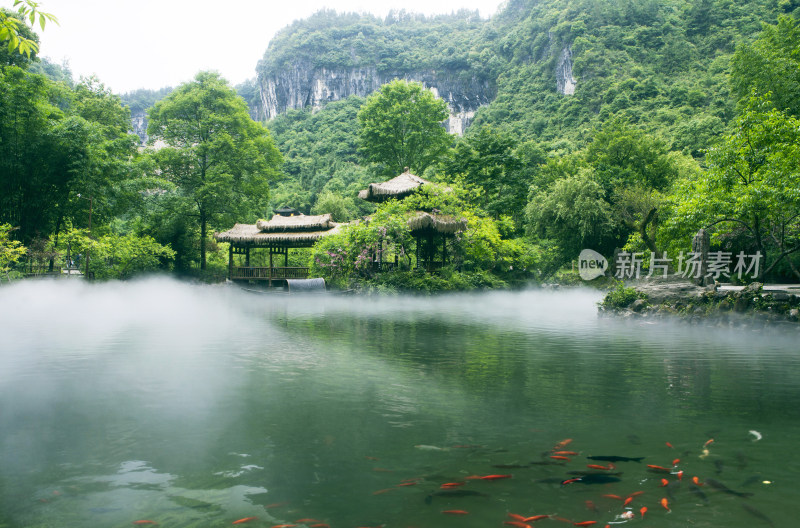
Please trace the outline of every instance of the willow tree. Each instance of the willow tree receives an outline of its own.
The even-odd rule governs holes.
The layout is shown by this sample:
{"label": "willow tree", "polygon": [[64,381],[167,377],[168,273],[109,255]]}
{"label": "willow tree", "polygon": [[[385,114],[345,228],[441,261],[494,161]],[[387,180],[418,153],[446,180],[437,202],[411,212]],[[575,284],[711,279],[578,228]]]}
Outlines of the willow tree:
{"label": "willow tree", "polygon": [[448,116],[447,104],[422,87],[420,83],[396,80],[384,85],[379,91],[369,96],[358,114],[359,128],[359,151],[366,160],[378,165],[379,172],[389,175],[400,174],[406,166],[419,175],[443,155],[454,139],[445,129],[442,123]]}
{"label": "willow tree", "polygon": [[199,72],[192,81],[183,84],[155,105],[149,113],[148,133],[151,144],[161,140],[167,145],[157,151],[156,158],[162,176],[174,186],[174,192],[184,205],[184,214],[192,218],[199,231],[201,269],[206,269],[206,244],[209,225],[227,225],[253,217],[264,210],[268,204],[269,181],[277,177],[282,160],[269,132],[263,125],[252,120],[245,102],[226,81],[214,72]]}

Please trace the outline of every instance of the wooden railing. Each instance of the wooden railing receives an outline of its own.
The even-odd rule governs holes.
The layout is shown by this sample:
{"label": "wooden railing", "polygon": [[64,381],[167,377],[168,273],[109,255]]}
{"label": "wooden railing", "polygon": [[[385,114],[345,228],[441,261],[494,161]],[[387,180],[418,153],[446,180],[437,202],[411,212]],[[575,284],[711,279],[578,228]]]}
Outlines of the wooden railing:
{"label": "wooden railing", "polygon": [[308,277],[309,268],[305,267],[233,267],[231,271],[231,280],[272,280],[295,279],[304,279]]}

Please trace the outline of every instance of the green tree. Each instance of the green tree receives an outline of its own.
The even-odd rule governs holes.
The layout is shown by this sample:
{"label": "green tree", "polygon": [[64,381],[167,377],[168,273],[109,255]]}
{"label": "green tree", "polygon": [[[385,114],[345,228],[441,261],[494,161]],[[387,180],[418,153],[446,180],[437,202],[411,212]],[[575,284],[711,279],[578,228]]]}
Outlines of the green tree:
{"label": "green tree", "polygon": [[800,21],[788,16],[780,16],[777,25],[764,24],[761,34],[753,43],[738,46],[732,60],[731,83],[734,95],[738,98],[741,106],[747,106],[751,92],[761,96],[771,93],[770,99],[776,108],[796,117],[800,117]]}
{"label": "green tree", "polygon": [[0,224],[0,273],[3,273],[8,280],[9,276],[8,273],[10,269],[27,251],[25,247],[18,241],[11,238],[10,234],[13,229],[11,225],[7,224]]}
{"label": "green tree", "polygon": [[184,205],[183,211],[192,217],[199,228],[200,268],[206,269],[206,246],[209,225],[229,225],[236,221],[254,220],[267,206],[269,194],[269,181],[277,176],[282,159],[267,129],[250,118],[246,104],[219,74],[212,72],[199,72],[192,82],[184,83],[155,105],[149,113],[148,133],[151,143],[161,140],[167,145],[156,153],[163,177],[173,184]]}
{"label": "green tree", "polygon": [[49,13],[41,11],[37,2],[33,0],[14,0],[13,7],[17,8],[17,13],[11,13],[0,9],[0,43],[5,43],[9,53],[17,50],[20,54],[24,54],[30,58],[31,54],[38,52],[38,40],[29,35],[27,24],[34,26],[37,22],[43,31],[48,21],[58,23],[56,17]]}
{"label": "green tree", "polygon": [[708,170],[697,178],[684,180],[677,186],[675,211],[670,221],[670,228],[678,231],[695,231],[700,228],[715,228],[715,240],[730,239],[741,250],[758,251],[765,257],[759,272],[761,276],[767,275],[784,261],[799,279],[800,274],[791,258],[800,248],[800,135],[800,120],[775,109],[772,102],[763,97],[753,97],[736,121],[734,130],[719,146],[708,152]]}
{"label": "green tree", "polygon": [[441,123],[448,117],[447,104],[417,83],[396,80],[385,85],[378,91],[369,96],[358,114],[359,126],[359,152],[365,160],[376,164],[380,173],[386,175],[401,174],[406,166],[413,172],[420,174],[442,156],[453,140]]}

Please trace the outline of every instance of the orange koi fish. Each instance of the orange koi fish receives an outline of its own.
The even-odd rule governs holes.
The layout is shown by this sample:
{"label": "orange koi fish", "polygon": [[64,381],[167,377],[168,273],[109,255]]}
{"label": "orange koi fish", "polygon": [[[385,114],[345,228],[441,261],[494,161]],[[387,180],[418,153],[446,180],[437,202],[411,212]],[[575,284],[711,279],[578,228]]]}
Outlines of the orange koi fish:
{"label": "orange koi fish", "polygon": [[682,476],[684,472],[682,470],[675,473],[678,478],[679,481],[682,480]]}
{"label": "orange koi fish", "polygon": [[298,526],[295,524],[278,524],[280,525],[275,525],[271,527],[273,528],[292,528]]}
{"label": "orange koi fish", "polygon": [[505,479],[512,478],[512,475],[508,474],[507,475],[503,475],[493,474],[494,475],[489,475],[478,477],[482,480],[492,480]]}
{"label": "orange koi fish", "polygon": [[258,517],[256,516],[251,516],[249,517],[243,518],[232,522],[232,524],[241,524],[253,521],[258,519]]}
{"label": "orange koi fish", "polygon": [[572,451],[554,451],[553,454],[556,455],[565,455],[576,456],[580,453]]}
{"label": "orange koi fish", "polygon": [[668,511],[671,511],[668,505],[668,501],[667,498],[662,498],[660,501],[661,506]]}
{"label": "orange koi fish", "polygon": [[517,528],[531,528],[531,526],[530,525],[520,521],[505,521],[504,524],[507,525],[514,526]]}
{"label": "orange koi fish", "polygon": [[707,447],[712,443],[715,441],[713,440],[715,439],[711,438],[710,439],[706,441],[703,445],[703,447]]}
{"label": "orange koi fish", "polygon": [[665,445],[670,448],[673,449],[674,449],[674,446],[669,442],[665,442]]}
{"label": "orange koi fish", "polygon": [[573,441],[571,438],[567,438],[557,443],[554,447],[554,449],[561,449],[572,442]]}
{"label": "orange koi fish", "polygon": [[606,494],[602,497],[609,498],[619,500],[623,500],[623,498],[617,495],[611,494]]}
{"label": "orange koi fish", "polygon": [[536,515],[534,516],[528,517],[523,520],[525,522],[532,522],[543,519],[552,517],[549,515]]}
{"label": "orange koi fish", "polygon": [[651,470],[655,471],[656,472],[665,472],[670,473],[671,469],[663,467],[664,466],[654,465],[648,464],[647,467]]}
{"label": "orange koi fish", "polygon": [[388,489],[383,489],[373,492],[373,495],[378,495],[386,493],[391,491],[395,488],[386,488]]}
{"label": "orange koi fish", "polygon": [[646,513],[648,509],[645,505],[645,507],[642,507],[640,510],[641,517],[644,518],[645,513]]}
{"label": "orange koi fish", "polygon": [[457,515],[465,515],[469,514],[469,512],[464,510],[444,510],[440,513],[446,514]]}
{"label": "orange koi fish", "polygon": [[565,456],[559,455],[551,455],[550,458],[557,460],[570,461],[571,459]]}
{"label": "orange koi fish", "polygon": [[512,513],[508,513],[508,516],[517,521],[525,522],[525,518],[524,516]]}
{"label": "orange koi fish", "polygon": [[632,502],[634,497],[632,496],[630,496],[626,498],[623,503],[623,508]]}
{"label": "orange koi fish", "polygon": [[138,525],[157,525],[158,523],[154,521],[144,519],[146,520],[141,520],[133,521],[133,523],[131,524]]}
{"label": "orange koi fish", "polygon": [[472,475],[470,476],[465,477],[465,480],[474,480],[480,479],[484,478],[478,475]]}
{"label": "orange koi fish", "polygon": [[404,482],[397,485],[399,487],[412,486],[418,484],[418,482],[414,481],[410,482]]}
{"label": "orange koi fish", "polygon": [[673,460],[672,463],[673,466],[677,466],[680,462],[680,460],[681,459],[677,458]]}
{"label": "orange koi fish", "polygon": [[462,486],[466,484],[466,482],[450,482],[448,483],[444,483],[439,487],[442,489],[454,488],[457,487]]}
{"label": "orange koi fish", "polygon": [[630,497],[636,497],[643,494],[645,492],[643,491],[637,491],[630,494]]}
{"label": "orange koi fish", "polygon": [[698,477],[697,476],[693,476],[692,479],[693,483],[698,486],[703,486],[703,483],[700,482]]}
{"label": "orange koi fish", "polygon": [[561,484],[562,486],[568,484],[576,482],[579,482],[583,479],[580,477],[577,477],[573,478],[567,479],[561,482]]}
{"label": "orange koi fish", "polygon": [[597,523],[597,521],[585,521],[581,522],[577,522],[573,523],[573,525],[578,526],[589,526]]}
{"label": "orange koi fish", "polygon": [[612,470],[616,468],[613,464],[609,464],[608,466],[599,465],[595,464],[587,464],[587,468],[594,469],[604,470],[608,471]]}
{"label": "orange koi fish", "polygon": [[662,477],[660,487],[666,487],[669,483],[670,482],[666,479],[663,479]]}

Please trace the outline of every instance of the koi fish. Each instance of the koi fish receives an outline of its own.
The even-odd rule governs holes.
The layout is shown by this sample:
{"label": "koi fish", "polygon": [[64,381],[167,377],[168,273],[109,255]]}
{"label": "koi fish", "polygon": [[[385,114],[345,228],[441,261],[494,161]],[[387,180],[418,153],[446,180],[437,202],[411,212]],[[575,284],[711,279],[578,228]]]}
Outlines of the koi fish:
{"label": "koi fish", "polygon": [[561,481],[561,484],[562,486],[568,484],[576,482],[580,482],[582,479],[582,477],[575,477],[577,478],[572,478]]}
{"label": "koi fish", "polygon": [[292,528],[298,526],[295,524],[278,524],[280,525],[275,525],[271,527],[273,528]]}
{"label": "koi fish", "polygon": [[565,456],[559,455],[552,455],[549,457],[555,460],[570,461],[571,459]]}
{"label": "koi fish", "polygon": [[668,505],[668,502],[667,498],[662,498],[660,501],[661,506],[669,512],[671,512],[671,511]]}
{"label": "koi fish", "polygon": [[561,449],[572,442],[574,440],[570,438],[567,438],[557,443],[554,447],[554,449]]}
{"label": "koi fish", "polygon": [[524,516],[517,514],[512,513],[508,513],[508,516],[515,520],[515,521],[519,521],[524,522],[525,518]]}
{"label": "koi fish", "polygon": [[517,528],[531,528],[530,525],[520,521],[504,521],[505,526],[506,525],[514,526]]}
{"label": "koi fish", "polygon": [[412,486],[418,484],[418,482],[405,482],[397,485],[399,487]]}
{"label": "koi fish", "polygon": [[665,442],[665,445],[670,448],[673,449],[674,449],[674,446],[669,442]]}
{"label": "koi fish", "polygon": [[617,495],[611,494],[604,494],[603,497],[618,500],[623,500],[623,498]]}
{"label": "koi fish", "polygon": [[285,506],[289,504],[288,501],[284,501],[282,502],[274,503],[266,505],[265,508],[269,509],[271,508],[275,508]]}
{"label": "koi fish", "polygon": [[556,455],[564,455],[577,456],[579,453],[572,451],[554,451],[553,454]]}
{"label": "koi fish", "polygon": [[444,510],[440,513],[446,514],[457,515],[465,515],[469,514],[469,512],[464,510]]}
{"label": "koi fish", "polygon": [[573,525],[578,526],[589,526],[597,523],[597,521],[585,521],[581,522],[577,522],[573,523]]}
{"label": "koi fish", "polygon": [[698,477],[697,476],[693,476],[692,478],[692,482],[696,485],[698,486],[702,486],[704,484],[700,482]]}
{"label": "koi fish", "polygon": [[457,487],[462,486],[466,484],[466,482],[450,482],[448,483],[443,483],[440,487],[440,489],[448,489]]}
{"label": "koi fish", "polygon": [[630,494],[630,497],[636,497],[643,494],[645,492],[643,491],[637,491]]}
{"label": "koi fish", "polygon": [[682,470],[675,473],[678,478],[679,481],[682,480],[682,476],[684,472]]}
{"label": "koi fish", "polygon": [[388,489],[383,489],[373,492],[373,495],[378,495],[386,493],[391,491],[395,488],[386,488]]}
{"label": "koi fish", "polygon": [[495,480],[512,478],[512,475],[508,474],[506,475],[492,474],[494,475],[490,475],[482,476],[479,478],[482,480]]}
{"label": "koi fish", "polygon": [[253,521],[258,519],[259,518],[255,516],[251,516],[251,517],[242,518],[238,520],[232,522],[232,524],[241,524]]}
{"label": "koi fish", "polygon": [[625,507],[632,502],[634,497],[630,496],[626,498],[623,503],[623,507]]}
{"label": "koi fish", "polygon": [[133,521],[133,523],[131,524],[138,525],[157,525],[158,523],[154,521],[144,519],[146,520],[141,520]]}
{"label": "koi fish", "polygon": [[714,442],[714,440],[715,439],[711,438],[710,439],[706,441],[703,445],[704,448],[708,447],[708,446]]}
{"label": "koi fish", "polygon": [[543,519],[547,518],[551,518],[551,515],[536,515],[534,516],[528,517],[523,520],[525,522],[532,522]]}
{"label": "koi fish", "polygon": [[645,513],[646,513],[648,509],[645,505],[645,507],[642,507],[640,510],[641,517],[644,518]]}
{"label": "koi fish", "polygon": [[708,499],[706,495],[699,487],[695,486],[690,486],[689,491],[698,497],[702,502],[706,504],[708,503]]}
{"label": "koi fish", "polygon": [[639,462],[646,457],[636,457],[614,456],[587,456],[588,459],[593,460],[611,462]]}
{"label": "koi fish", "polygon": [[604,466],[595,464],[587,464],[587,467],[592,469],[596,469],[609,471],[615,469],[616,467],[612,464],[610,462],[608,466]]}
{"label": "koi fish", "polygon": [[743,501],[742,506],[746,511],[753,516],[765,522],[771,526],[774,526],[773,521],[769,518],[763,513],[749,504]]}
{"label": "koi fish", "polygon": [[669,483],[670,482],[666,479],[661,479],[661,482],[660,487],[666,487]]}
{"label": "koi fish", "polygon": [[648,471],[662,473],[671,473],[672,469],[664,467],[663,466],[655,465],[648,464],[647,467],[648,467]]}
{"label": "koi fish", "polygon": [[677,458],[673,460],[672,463],[673,466],[677,466],[680,462],[680,460],[681,459]]}
{"label": "koi fish", "polygon": [[321,521],[311,518],[302,518],[295,521],[297,523],[320,523]]}

